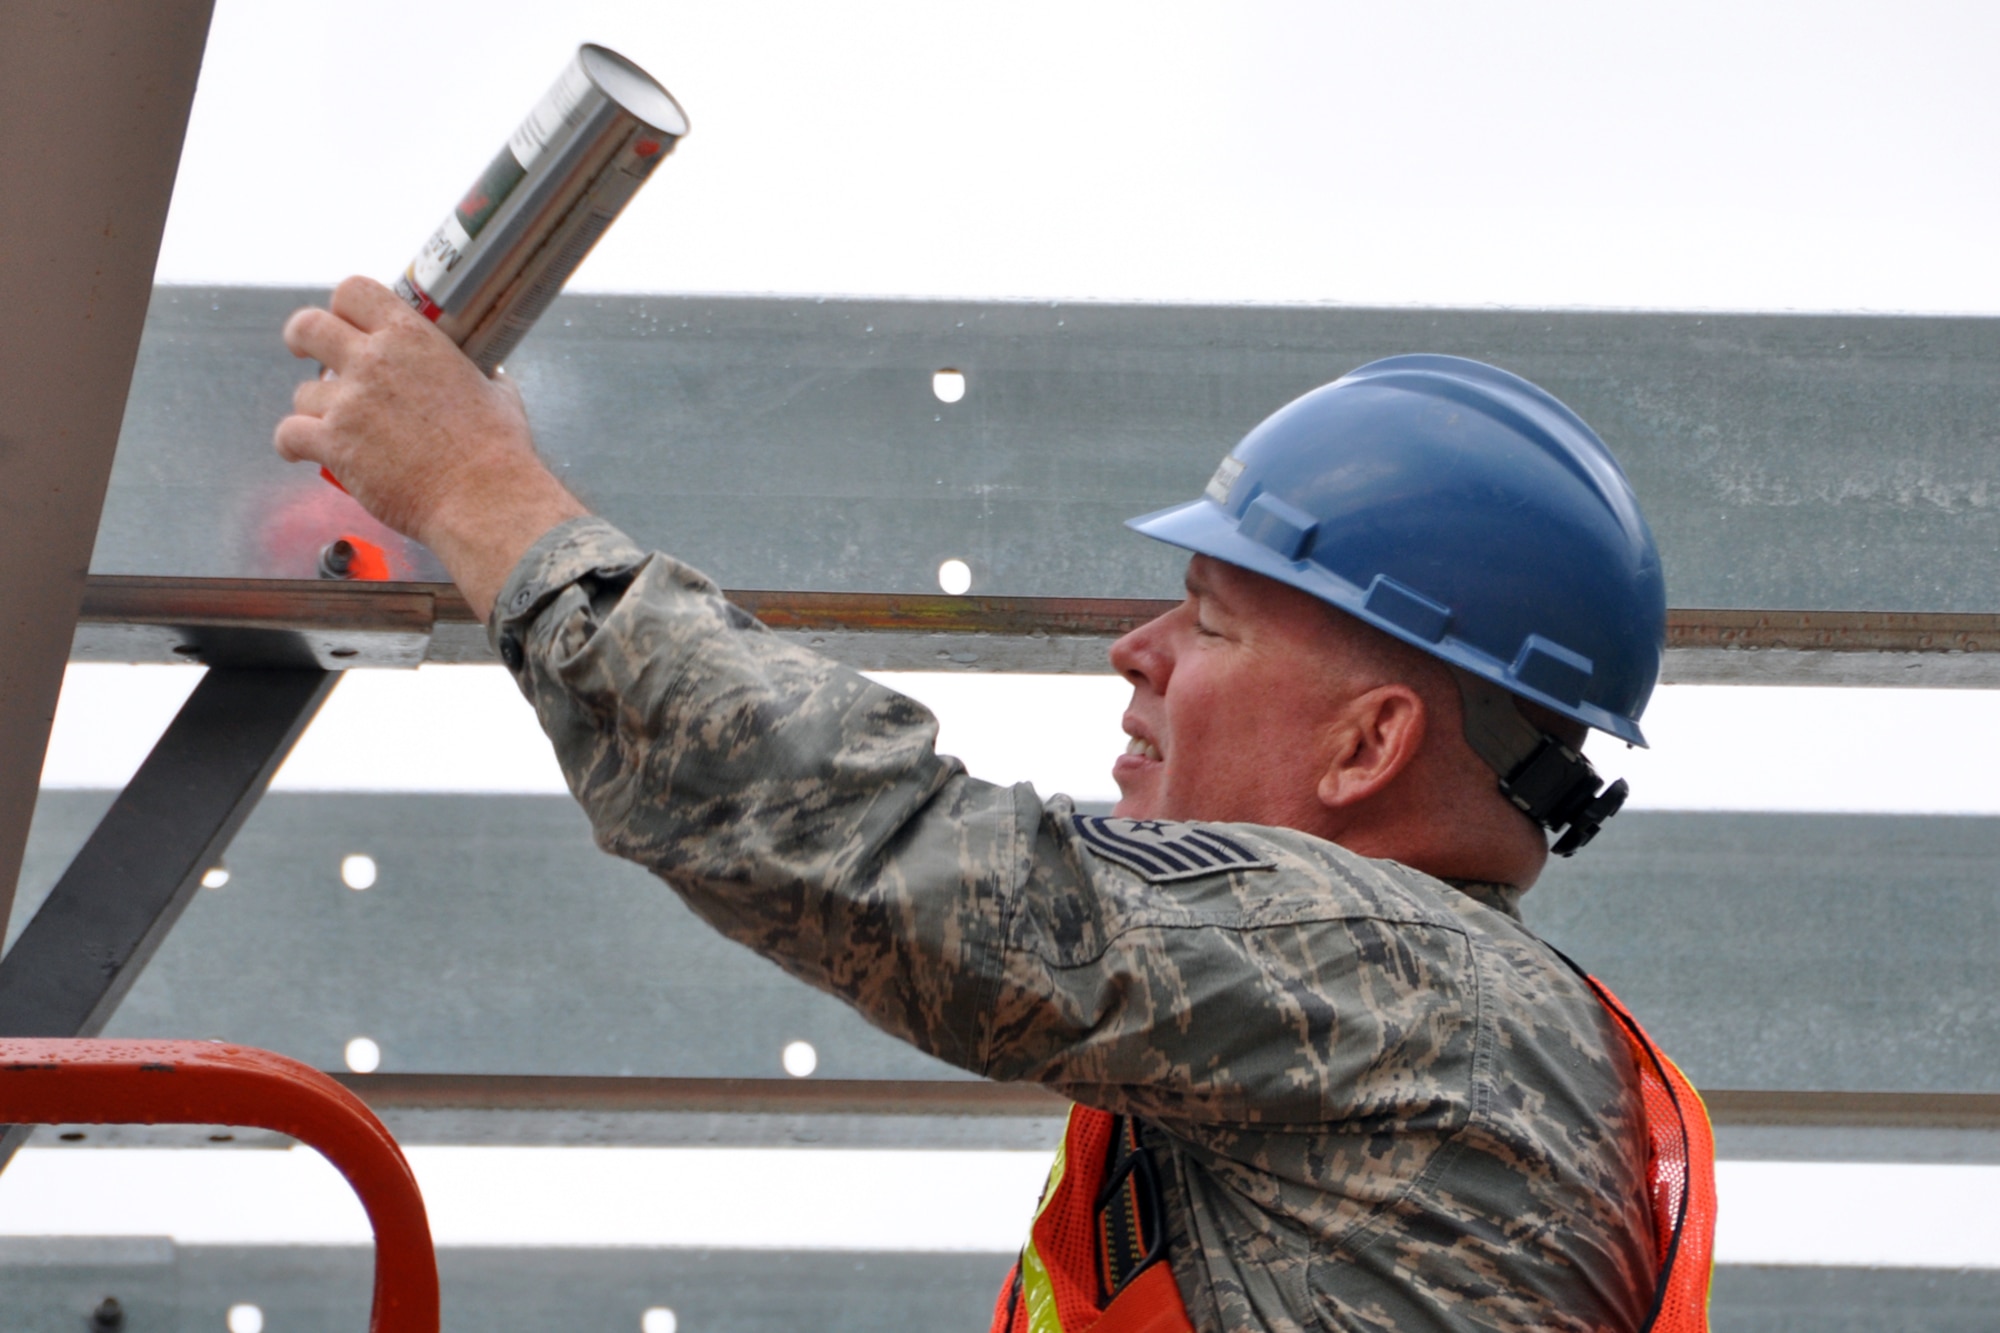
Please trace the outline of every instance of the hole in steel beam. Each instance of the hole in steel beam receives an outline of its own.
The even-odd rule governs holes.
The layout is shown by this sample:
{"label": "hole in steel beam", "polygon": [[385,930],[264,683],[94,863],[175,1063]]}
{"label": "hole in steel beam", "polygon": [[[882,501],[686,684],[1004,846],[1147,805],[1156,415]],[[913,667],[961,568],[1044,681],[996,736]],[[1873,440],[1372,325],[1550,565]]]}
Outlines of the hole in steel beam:
{"label": "hole in steel beam", "polygon": [[361,854],[352,854],[343,858],[340,867],[340,873],[343,883],[352,890],[359,891],[371,888],[377,882],[377,865],[372,857]]}
{"label": "hole in steel beam", "polygon": [[352,1072],[366,1074],[375,1072],[381,1064],[381,1051],[379,1045],[369,1037],[361,1036],[351,1039],[346,1045],[344,1051],[345,1062]]}
{"label": "hole in steel beam", "polygon": [[803,1078],[811,1076],[817,1067],[817,1052],[810,1043],[800,1040],[788,1043],[782,1050],[781,1061],[786,1072],[793,1077]]}
{"label": "hole in steel beam", "polygon": [[932,378],[932,387],[935,397],[940,401],[948,404],[957,403],[964,398],[967,387],[966,376],[960,371],[949,367],[935,372]]}
{"label": "hole in steel beam", "polygon": [[86,1139],[86,1133],[79,1131],[67,1131],[59,1134],[58,1138],[64,1142],[80,1142]]}
{"label": "hole in steel beam", "polygon": [[229,1307],[226,1316],[226,1326],[229,1333],[263,1333],[264,1325],[264,1317],[261,1308],[253,1304],[239,1303]]}
{"label": "hole in steel beam", "polygon": [[677,1316],[671,1308],[660,1306],[648,1308],[643,1314],[640,1321],[641,1333],[677,1333]]}
{"label": "hole in steel beam", "polygon": [[224,867],[218,865],[209,869],[203,873],[200,883],[203,888],[210,889],[221,889],[230,882],[230,872]]}
{"label": "hole in steel beam", "polygon": [[939,566],[937,576],[940,587],[947,594],[956,596],[965,594],[971,586],[972,574],[969,565],[965,562],[956,558],[946,560]]}

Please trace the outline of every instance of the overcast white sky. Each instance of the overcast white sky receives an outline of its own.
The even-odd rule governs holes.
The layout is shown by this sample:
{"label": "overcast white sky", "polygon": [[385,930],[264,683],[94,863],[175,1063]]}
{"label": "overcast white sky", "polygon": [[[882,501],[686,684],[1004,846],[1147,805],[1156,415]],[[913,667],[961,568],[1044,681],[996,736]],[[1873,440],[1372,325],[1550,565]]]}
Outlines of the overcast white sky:
{"label": "overcast white sky", "polygon": [[1422,304],[1997,312],[2000,118],[2000,5],[1929,0],[1882,3],[1342,3],[1113,3],[711,0],[451,0],[313,4],[221,0],[159,268],[164,281],[328,284],[350,271],[397,272],[582,39],[613,45],[655,73],[687,106],[695,130],[577,277],[579,287],[620,290]]}

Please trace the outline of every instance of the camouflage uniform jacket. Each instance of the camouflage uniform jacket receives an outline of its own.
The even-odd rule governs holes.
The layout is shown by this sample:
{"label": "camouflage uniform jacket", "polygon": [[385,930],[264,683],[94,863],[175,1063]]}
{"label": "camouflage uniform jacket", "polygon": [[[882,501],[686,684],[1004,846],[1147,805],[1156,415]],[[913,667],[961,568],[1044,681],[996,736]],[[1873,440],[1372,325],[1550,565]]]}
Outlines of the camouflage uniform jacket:
{"label": "camouflage uniform jacket", "polygon": [[1172,1264],[1191,1317],[1199,1329],[1630,1331],[1641,1323],[1652,1286],[1635,1073],[1619,1039],[1582,983],[1517,921],[1514,889],[1447,884],[1291,830],[1205,825],[1244,853],[1216,871],[1163,878],[1097,852],[1086,831],[1117,835],[1126,823],[1080,824],[1068,799],[979,782],[934,749],[936,722],[921,705],[766,630],[683,563],[642,552],[608,523],[580,518],[547,533],[514,570],[495,607],[491,634],[547,732],[602,848],[654,870],[712,925],[921,1050],[990,1079],[1038,1081],[1081,1103],[1139,1117],[1166,1182]]}

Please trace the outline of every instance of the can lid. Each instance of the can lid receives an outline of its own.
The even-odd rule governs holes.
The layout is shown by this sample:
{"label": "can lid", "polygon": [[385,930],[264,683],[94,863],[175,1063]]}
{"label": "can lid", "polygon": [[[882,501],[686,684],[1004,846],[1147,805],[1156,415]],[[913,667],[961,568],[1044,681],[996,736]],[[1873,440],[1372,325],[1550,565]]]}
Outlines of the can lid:
{"label": "can lid", "polygon": [[618,53],[594,44],[585,44],[579,50],[578,59],[594,84],[619,106],[665,136],[677,139],[688,132],[689,126],[685,113],[670,93],[642,69]]}

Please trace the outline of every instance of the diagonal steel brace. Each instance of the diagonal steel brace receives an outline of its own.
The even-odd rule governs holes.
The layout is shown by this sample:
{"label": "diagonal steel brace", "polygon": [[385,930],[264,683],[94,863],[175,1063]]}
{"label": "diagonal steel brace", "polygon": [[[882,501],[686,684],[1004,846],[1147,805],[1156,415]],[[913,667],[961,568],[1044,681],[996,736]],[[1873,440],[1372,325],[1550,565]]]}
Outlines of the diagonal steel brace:
{"label": "diagonal steel brace", "polygon": [[[274,775],[339,678],[335,671],[217,667],[209,670],[0,964],[0,1037],[94,1037],[101,1031],[261,797]],[[25,1138],[26,1127],[11,1127],[0,1139],[0,1170]]]}

